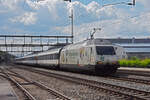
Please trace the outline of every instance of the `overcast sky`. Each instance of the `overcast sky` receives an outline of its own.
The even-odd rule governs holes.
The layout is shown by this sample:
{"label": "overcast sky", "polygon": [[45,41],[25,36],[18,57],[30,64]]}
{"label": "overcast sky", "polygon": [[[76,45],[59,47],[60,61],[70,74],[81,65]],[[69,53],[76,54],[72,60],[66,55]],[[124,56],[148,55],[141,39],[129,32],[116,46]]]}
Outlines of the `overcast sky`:
{"label": "overcast sky", "polygon": [[120,37],[150,37],[150,0],[136,0],[136,4],[135,6],[121,5],[109,6],[103,7],[103,5],[114,3],[123,2],[132,2],[132,0],[72,0],[72,3],[66,2],[62,0],[42,0],[38,2],[35,1],[37,0],[0,0],[0,34],[17,34],[40,35],[70,35],[70,9],[73,8],[74,14],[74,25],[75,41],[86,39],[89,35],[93,28],[102,28],[102,30],[97,32],[95,35],[96,38],[101,37],[109,38]]}

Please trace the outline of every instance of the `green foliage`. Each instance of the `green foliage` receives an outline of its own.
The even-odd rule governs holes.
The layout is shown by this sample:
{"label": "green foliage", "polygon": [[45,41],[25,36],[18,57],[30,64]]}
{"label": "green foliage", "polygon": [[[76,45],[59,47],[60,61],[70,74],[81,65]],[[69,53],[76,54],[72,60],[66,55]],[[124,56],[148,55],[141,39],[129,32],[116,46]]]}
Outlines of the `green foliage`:
{"label": "green foliage", "polygon": [[141,60],[135,57],[134,57],[130,59],[129,60],[125,59],[119,61],[120,66],[125,66],[130,67],[128,66],[135,67],[150,67],[150,59],[145,59]]}
{"label": "green foliage", "polygon": [[129,59],[133,60],[139,60],[139,58],[135,56],[134,56]]}

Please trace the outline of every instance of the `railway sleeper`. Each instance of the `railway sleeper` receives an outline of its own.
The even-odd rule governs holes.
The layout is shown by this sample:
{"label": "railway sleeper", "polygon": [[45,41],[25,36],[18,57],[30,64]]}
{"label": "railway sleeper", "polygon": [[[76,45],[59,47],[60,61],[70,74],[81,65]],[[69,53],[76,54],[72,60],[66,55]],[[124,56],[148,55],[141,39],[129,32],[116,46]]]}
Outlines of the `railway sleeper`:
{"label": "railway sleeper", "polygon": [[[142,97],[138,95],[130,94],[125,92],[125,93],[121,91],[117,90],[111,89],[108,87],[99,86],[86,83],[82,82],[83,83],[79,83],[79,84],[87,86],[90,88],[95,89],[97,89],[105,93],[110,95],[110,93],[114,95],[112,96],[116,95],[114,96],[118,97],[118,95],[122,97],[122,98],[126,97],[124,98],[133,98],[131,100],[137,99],[138,100],[147,100]],[[77,81],[76,83],[78,83]]]}
{"label": "railway sleeper", "polygon": [[[115,92],[118,94],[122,94],[120,95],[127,97],[125,96],[132,98],[131,100],[137,99],[140,100],[146,100],[146,99],[142,97],[144,96],[141,96],[137,95],[137,94],[141,93],[140,94],[143,92],[139,91],[138,92],[133,89],[131,89],[125,88],[121,89],[122,87],[112,86],[108,84],[102,83],[98,84],[96,84],[100,82],[91,82],[90,80],[86,81],[82,79],[78,78],[72,79],[71,77],[63,75],[65,76],[62,76],[62,74],[60,78],[60,75],[49,73],[50,74],[40,72],[38,71],[33,70],[32,73],[33,71],[39,73],[46,75],[47,75],[61,79],[65,79],[65,80],[73,82],[79,84],[87,86],[91,88],[97,89],[95,88],[97,88],[101,90],[104,90],[108,92],[108,91]],[[149,92],[143,94],[148,95],[149,95]],[[136,91],[136,95],[133,94],[134,93],[135,93]],[[32,69],[28,70],[31,71],[31,70]],[[129,93],[126,92],[129,91]],[[113,87],[113,88],[109,88],[112,87]],[[115,90],[114,87],[116,88]],[[101,85],[103,86],[100,86]],[[108,87],[105,87],[106,86]],[[117,89],[119,90],[116,90]]]}
{"label": "railway sleeper", "polygon": [[[57,97],[62,98],[62,100],[72,100],[70,98],[60,93],[59,92],[49,88],[49,87],[46,86],[41,83],[40,83],[36,81],[31,81],[28,79],[22,76],[15,72],[11,71],[11,72],[16,74],[17,76],[22,78],[26,80],[27,81],[29,82],[25,83],[25,84],[29,85],[33,85],[34,84],[38,86],[43,89],[47,90],[51,93]],[[10,70],[9,69],[9,71],[10,71]],[[23,82],[23,84],[24,84],[24,83]]]}
{"label": "railway sleeper", "polygon": [[35,83],[33,82],[26,82],[22,83],[18,83],[21,85],[33,85]]}

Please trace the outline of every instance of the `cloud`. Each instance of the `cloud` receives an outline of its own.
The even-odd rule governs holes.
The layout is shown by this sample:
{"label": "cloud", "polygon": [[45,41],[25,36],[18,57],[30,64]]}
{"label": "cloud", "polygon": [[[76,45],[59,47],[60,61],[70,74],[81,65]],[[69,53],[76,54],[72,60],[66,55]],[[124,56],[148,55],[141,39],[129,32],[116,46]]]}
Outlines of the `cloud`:
{"label": "cloud", "polygon": [[[32,34],[35,33],[41,35],[62,35],[70,33],[70,19],[69,17],[71,13],[71,8],[73,8],[74,18],[75,34],[80,38],[87,38],[91,30],[95,27],[102,27],[102,31],[99,31],[101,32],[95,34],[96,37],[113,37],[111,36],[118,37],[124,36],[128,33],[129,36],[142,36],[138,33],[145,33],[145,37],[150,32],[149,21],[147,20],[150,20],[148,16],[150,16],[149,13],[146,13],[139,10],[140,9],[136,10],[129,11],[132,9],[125,9],[128,7],[119,7],[119,9],[115,6],[102,7],[102,5],[94,1],[93,1],[88,4],[83,4],[82,2],[76,1],[71,2],[73,3],[65,2],[62,0],[44,0],[37,2],[34,0],[1,0],[0,7],[0,25],[2,26],[0,29],[1,32],[6,32],[19,33],[28,32],[28,34]],[[142,5],[143,9],[147,8],[149,7],[145,4],[149,4],[149,0],[137,0],[138,5]],[[134,15],[136,14],[143,14],[143,16],[135,17],[137,18],[128,19],[126,18]],[[6,25],[8,29],[4,28],[2,30],[2,27],[6,27]],[[136,4],[136,8],[138,8],[137,6]]]}
{"label": "cloud", "polygon": [[[90,32],[92,32],[92,29],[95,28],[102,28],[102,30],[95,33],[95,37],[98,38],[107,38],[124,37],[149,37],[150,33],[150,12],[146,12],[148,13],[143,13],[142,15],[131,18],[130,17],[128,18],[113,19],[100,21],[96,21],[91,23],[85,23],[80,25],[76,25],[74,28],[74,33],[76,42],[82,40],[89,38]],[[71,28],[70,26],[66,26],[64,27],[56,27],[56,30],[58,30],[62,32],[63,33],[70,33]]]}
{"label": "cloud", "polygon": [[[45,32],[51,32],[51,30],[55,30],[52,28],[59,26],[65,26],[70,24],[70,17],[69,19],[71,7],[74,9],[74,19],[75,25],[79,25],[83,23],[89,23],[94,21],[98,21],[98,20],[114,18],[114,13],[116,9],[113,8],[115,7],[108,7],[101,9],[101,7],[99,3],[93,1],[87,5],[82,4],[81,2],[77,1],[71,3],[58,0],[46,0],[37,2],[29,0],[16,0],[9,2],[8,0],[4,0],[2,4],[4,6],[5,5],[11,9],[5,9],[6,13],[7,11],[9,12],[2,15],[4,16],[0,16],[1,19],[3,19],[3,24],[1,21],[2,26],[10,25],[15,28],[19,28],[23,30],[27,30],[33,32],[40,32],[38,33]],[[1,11],[2,13],[5,11]],[[31,25],[30,26],[30,27],[27,26]],[[110,12],[113,11],[112,13]],[[7,3],[8,1],[8,5]],[[13,5],[14,3],[14,7]]]}
{"label": "cloud", "polygon": [[149,3],[150,5],[150,0],[137,0],[135,1],[144,5],[144,8],[149,9],[150,9]]}
{"label": "cloud", "polygon": [[15,17],[16,18],[13,18],[9,19],[13,22],[17,23],[18,22],[25,24],[23,25],[28,25],[35,24],[37,20],[36,15],[36,13],[30,12],[25,12],[23,15]]}
{"label": "cloud", "polygon": [[12,1],[8,0],[1,0],[0,5],[4,7],[5,8],[13,10],[17,8],[17,3],[20,1],[18,0],[10,0]]}

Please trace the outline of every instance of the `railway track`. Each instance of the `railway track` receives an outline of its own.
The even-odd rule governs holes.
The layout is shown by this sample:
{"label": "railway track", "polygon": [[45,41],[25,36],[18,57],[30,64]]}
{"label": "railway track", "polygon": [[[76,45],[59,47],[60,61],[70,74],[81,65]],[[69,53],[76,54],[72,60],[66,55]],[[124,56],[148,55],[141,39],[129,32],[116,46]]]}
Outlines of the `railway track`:
{"label": "railway track", "polygon": [[92,81],[94,80],[89,80],[81,78],[73,77],[60,74],[59,74],[48,72],[41,70],[34,69],[30,68],[31,69],[27,68],[22,68],[25,70],[29,71],[43,75],[52,77],[66,81],[78,84],[83,85],[96,90],[99,91],[103,92],[112,96],[114,96],[118,98],[129,100],[149,100],[150,98],[150,92],[143,91],[141,90],[133,89],[126,87],[119,86],[115,85],[102,82]]}
{"label": "railway track", "polygon": [[7,73],[3,70],[5,69],[0,68],[1,72],[1,76],[7,79],[13,83],[22,91],[23,91],[24,95],[25,95],[26,99],[32,100],[36,100],[34,96],[33,96],[20,84],[18,83],[20,82],[18,82]]}
{"label": "railway track", "polygon": [[68,97],[59,92],[52,89],[48,87],[43,84],[36,81],[30,80],[26,78],[15,72],[11,71],[8,72],[8,70],[1,69],[1,71],[3,74],[2,76],[7,79],[14,83],[21,91],[23,91],[24,94],[27,98],[27,100],[42,100],[38,98],[40,97],[33,96],[27,88],[30,88],[32,85],[32,87],[34,86],[46,91],[47,92],[49,93],[47,94],[50,94],[54,96],[58,99],[59,98],[61,100],[70,100],[72,99]]}
{"label": "railway track", "polygon": [[139,71],[125,70],[118,70],[117,73],[119,74],[132,75],[143,76],[150,77],[150,73],[146,71]]}
{"label": "railway track", "polygon": [[124,81],[133,82],[147,85],[150,85],[150,80],[139,79],[135,78],[130,78],[124,77],[114,76],[112,77],[106,77],[109,79],[119,80]]}

